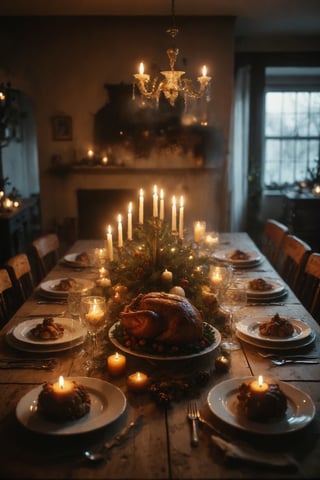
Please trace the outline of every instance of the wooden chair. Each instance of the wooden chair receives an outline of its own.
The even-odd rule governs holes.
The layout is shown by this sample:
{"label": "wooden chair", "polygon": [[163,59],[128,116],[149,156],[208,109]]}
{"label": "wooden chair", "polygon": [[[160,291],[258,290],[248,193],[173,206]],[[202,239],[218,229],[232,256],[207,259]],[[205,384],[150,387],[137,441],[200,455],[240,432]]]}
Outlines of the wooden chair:
{"label": "wooden chair", "polygon": [[306,308],[317,321],[320,324],[320,253],[312,253],[309,257],[305,266],[303,274],[301,280],[297,286],[298,297],[303,304]]}
{"label": "wooden chair", "polygon": [[47,274],[57,263],[60,256],[60,244],[59,237],[54,232],[49,234],[43,235],[33,241],[31,245],[31,253],[34,257],[35,261],[35,266],[37,279],[36,283],[39,283]]}
{"label": "wooden chair", "polygon": [[280,248],[285,237],[289,232],[289,230],[287,226],[273,219],[269,219],[265,221],[262,236],[262,245],[261,249],[264,254],[273,266],[276,268],[278,260]]}
{"label": "wooden chair", "polygon": [[281,276],[295,293],[298,294],[299,286],[299,280],[300,282],[307,261],[309,256],[312,252],[311,246],[297,236],[288,234],[285,237],[281,246],[279,254],[279,258],[278,271]]}
{"label": "wooden chair", "polygon": [[34,289],[34,284],[33,275],[30,262],[28,256],[23,253],[16,255],[12,257],[6,262],[5,266],[9,273],[12,283],[16,290],[17,300],[19,306],[33,293]]}
{"label": "wooden chair", "polygon": [[1,267],[0,272],[0,329],[5,325],[20,306],[17,301],[14,287],[7,269]]}

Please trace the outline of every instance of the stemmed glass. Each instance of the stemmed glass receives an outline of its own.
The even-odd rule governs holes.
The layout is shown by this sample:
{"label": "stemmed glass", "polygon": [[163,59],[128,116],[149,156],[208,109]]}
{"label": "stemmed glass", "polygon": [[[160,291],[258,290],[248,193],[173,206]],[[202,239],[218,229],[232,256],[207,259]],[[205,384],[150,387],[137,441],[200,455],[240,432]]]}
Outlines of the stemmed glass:
{"label": "stemmed glass", "polygon": [[231,265],[210,265],[209,274],[208,279],[209,277],[210,287],[211,291],[216,295],[218,295],[218,293],[221,289],[225,289],[230,283],[232,280],[233,274],[233,270]]}
{"label": "stemmed glass", "polygon": [[85,366],[88,370],[93,368],[97,365],[96,358],[96,352],[98,344],[97,342],[98,338],[97,336],[100,329],[105,324],[106,318],[106,313],[107,309],[105,297],[99,296],[86,296],[81,298],[80,307],[80,318],[83,323],[87,328],[88,335],[91,341],[91,358],[85,362]]}
{"label": "stemmed glass", "polygon": [[228,337],[221,345],[222,348],[228,351],[231,351],[240,349],[240,345],[235,336],[235,327],[234,322],[235,318],[234,314],[239,310],[245,306],[247,301],[247,294],[246,289],[243,283],[233,280],[226,288],[219,290],[218,297],[220,306],[229,314],[229,333]]}

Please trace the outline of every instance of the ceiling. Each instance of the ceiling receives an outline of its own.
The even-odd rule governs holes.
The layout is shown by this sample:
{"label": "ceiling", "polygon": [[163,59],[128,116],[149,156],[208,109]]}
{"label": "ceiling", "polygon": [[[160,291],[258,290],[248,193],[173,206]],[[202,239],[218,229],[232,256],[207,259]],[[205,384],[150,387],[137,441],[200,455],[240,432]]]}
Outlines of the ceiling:
{"label": "ceiling", "polygon": [[[281,34],[290,35],[320,35],[320,0],[179,0],[175,0],[175,11],[178,25],[178,16],[225,16],[236,16],[236,35],[277,35]],[[171,15],[171,0],[26,0],[9,0],[0,2],[0,15],[28,16],[39,15],[126,15],[132,16],[143,15]]]}

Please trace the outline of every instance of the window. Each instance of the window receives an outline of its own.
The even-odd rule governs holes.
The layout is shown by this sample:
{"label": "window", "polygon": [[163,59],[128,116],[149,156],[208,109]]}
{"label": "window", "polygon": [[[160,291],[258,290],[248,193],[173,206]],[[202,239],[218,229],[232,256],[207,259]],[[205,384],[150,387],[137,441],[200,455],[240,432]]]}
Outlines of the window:
{"label": "window", "polygon": [[264,143],[264,187],[269,188],[279,188],[307,180],[311,178],[311,174],[317,170],[319,160],[320,144],[320,84],[319,69],[310,69],[266,68]]}

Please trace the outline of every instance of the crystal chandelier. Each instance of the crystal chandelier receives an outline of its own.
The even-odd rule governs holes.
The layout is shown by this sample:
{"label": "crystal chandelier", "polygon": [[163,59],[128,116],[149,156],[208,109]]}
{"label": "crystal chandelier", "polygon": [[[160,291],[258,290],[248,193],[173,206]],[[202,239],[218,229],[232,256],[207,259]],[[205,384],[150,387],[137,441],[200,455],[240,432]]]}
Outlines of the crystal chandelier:
{"label": "crystal chandelier", "polygon": [[183,97],[185,108],[187,108],[187,104],[188,98],[198,99],[205,95],[207,100],[210,101],[209,90],[211,77],[207,75],[207,69],[205,64],[202,69],[202,75],[197,78],[199,84],[197,88],[193,85],[192,81],[187,78],[182,78],[185,72],[180,70],[175,70],[175,64],[180,50],[174,46],[174,41],[179,31],[175,24],[175,9],[174,0],[172,0],[171,6],[172,16],[172,24],[170,28],[165,31],[171,36],[172,46],[166,50],[169,61],[170,70],[161,71],[163,78],[156,78],[150,81],[150,75],[144,73],[144,66],[141,61],[139,68],[139,73],[134,74],[133,97],[135,99],[135,87],[137,86],[143,98],[154,101],[158,108],[161,94],[166,98],[173,108],[179,95]]}

